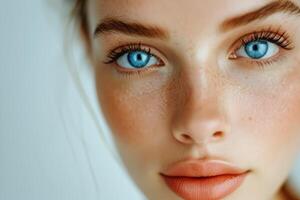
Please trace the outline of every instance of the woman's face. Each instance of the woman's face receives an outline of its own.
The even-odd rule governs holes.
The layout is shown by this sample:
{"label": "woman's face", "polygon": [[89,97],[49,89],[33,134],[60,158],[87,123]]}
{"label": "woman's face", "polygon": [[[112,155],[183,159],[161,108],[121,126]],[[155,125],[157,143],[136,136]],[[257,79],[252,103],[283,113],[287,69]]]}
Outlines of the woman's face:
{"label": "woman's face", "polygon": [[[224,199],[262,200],[271,199],[286,179],[300,144],[300,13],[300,1],[242,0],[142,0],[89,0],[87,5],[89,32],[89,46],[94,67],[99,101],[112,132],[120,154],[132,178],[150,200],[199,199]],[[168,182],[162,175],[170,175],[175,164],[184,160],[183,166],[184,172],[204,176],[222,171],[220,178],[214,176],[195,179],[195,183],[206,188],[206,192],[193,190],[190,180],[175,179]],[[238,169],[239,173],[246,172],[242,179],[233,179],[238,185],[231,183],[223,185],[224,181],[230,181],[221,165],[209,163],[222,163],[231,166],[228,173],[233,173],[233,167]],[[216,168],[212,173],[209,165]],[[200,164],[188,165],[190,161]]]}

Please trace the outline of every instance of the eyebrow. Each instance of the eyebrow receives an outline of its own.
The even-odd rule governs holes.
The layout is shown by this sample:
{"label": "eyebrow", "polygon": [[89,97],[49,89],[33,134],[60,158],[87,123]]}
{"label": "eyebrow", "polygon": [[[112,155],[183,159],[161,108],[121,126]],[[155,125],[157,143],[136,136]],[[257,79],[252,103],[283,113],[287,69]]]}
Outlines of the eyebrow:
{"label": "eyebrow", "polygon": [[168,32],[160,27],[148,25],[144,25],[140,23],[136,22],[125,21],[120,19],[114,18],[107,18],[103,20],[102,21],[102,22],[96,26],[96,28],[94,32],[94,37],[96,37],[101,34],[110,33],[120,33],[128,35],[134,35],[144,37],[156,38],[161,39],[165,39],[165,40],[169,38]]}
{"label": "eyebrow", "polygon": [[276,0],[254,11],[244,14],[240,16],[229,19],[225,21],[221,24],[220,29],[223,32],[236,27],[247,24],[254,21],[266,18],[269,16],[273,15],[273,14],[281,12],[286,13],[293,15],[300,15],[300,7],[296,5],[296,4],[289,0]]}

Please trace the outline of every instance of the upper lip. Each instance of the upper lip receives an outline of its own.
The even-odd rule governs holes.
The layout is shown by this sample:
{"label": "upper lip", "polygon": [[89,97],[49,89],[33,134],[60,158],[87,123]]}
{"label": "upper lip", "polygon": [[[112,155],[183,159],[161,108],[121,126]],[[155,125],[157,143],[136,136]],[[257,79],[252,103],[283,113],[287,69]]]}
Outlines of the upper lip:
{"label": "upper lip", "polygon": [[166,176],[181,177],[179,176],[188,177],[208,177],[222,175],[236,175],[245,173],[248,171],[234,165],[224,161],[218,160],[202,160],[188,159],[190,160],[181,161],[174,164],[169,167],[163,172],[162,171],[161,175]]}

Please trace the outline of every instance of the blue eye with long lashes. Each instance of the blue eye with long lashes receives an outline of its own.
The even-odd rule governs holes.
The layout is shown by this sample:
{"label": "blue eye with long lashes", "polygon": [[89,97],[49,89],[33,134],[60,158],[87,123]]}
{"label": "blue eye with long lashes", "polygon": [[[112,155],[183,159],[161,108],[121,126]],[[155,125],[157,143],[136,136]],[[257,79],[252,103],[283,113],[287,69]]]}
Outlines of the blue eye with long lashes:
{"label": "blue eye with long lashes", "polygon": [[133,71],[134,70],[149,68],[153,66],[158,66],[162,65],[162,60],[158,58],[159,57],[155,55],[150,52],[150,48],[143,48],[141,44],[132,44],[127,46],[123,46],[120,50],[120,51],[116,50],[112,51],[110,55],[109,56],[110,60],[104,63],[109,63],[116,62],[117,65],[123,68],[128,69]]}
{"label": "blue eye with long lashes", "polygon": [[127,53],[127,56],[122,59],[122,56],[121,59],[119,57],[118,64],[122,65],[126,65],[127,61],[132,67],[137,68],[142,68],[146,66],[149,62],[152,55],[149,55],[149,53],[141,51],[134,51]]}
{"label": "blue eye with long lashes", "polygon": [[239,50],[238,48],[237,54],[240,56],[249,58],[254,59],[263,59],[271,57],[275,55],[279,50],[279,46],[269,41],[263,40],[258,40],[254,41],[251,41],[242,46]]}
{"label": "blue eye with long lashes", "polygon": [[254,32],[246,35],[242,37],[239,41],[238,48],[231,54],[231,58],[235,59],[238,58],[246,58],[259,61],[271,60],[267,58],[269,58],[273,57],[278,54],[281,49],[291,50],[293,48],[286,32],[283,32],[279,29],[273,32],[271,28],[267,29],[269,30],[265,30],[258,32]]}

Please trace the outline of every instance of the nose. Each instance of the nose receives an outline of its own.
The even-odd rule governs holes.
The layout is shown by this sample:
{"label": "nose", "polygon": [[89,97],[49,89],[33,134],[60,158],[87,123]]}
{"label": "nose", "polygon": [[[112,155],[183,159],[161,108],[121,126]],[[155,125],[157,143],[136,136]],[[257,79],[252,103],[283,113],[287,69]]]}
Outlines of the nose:
{"label": "nose", "polygon": [[215,142],[219,141],[225,138],[228,131],[228,125],[225,118],[224,111],[224,102],[222,98],[222,92],[220,84],[216,83],[216,81],[211,80],[207,77],[197,77],[195,72],[193,75],[186,76],[181,82],[182,83],[181,90],[176,97],[178,101],[176,113],[172,125],[172,133],[175,139],[181,143],[186,144],[199,144]]}

